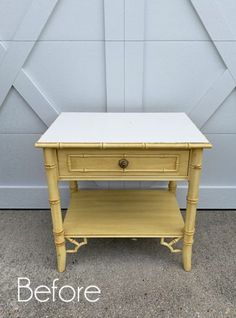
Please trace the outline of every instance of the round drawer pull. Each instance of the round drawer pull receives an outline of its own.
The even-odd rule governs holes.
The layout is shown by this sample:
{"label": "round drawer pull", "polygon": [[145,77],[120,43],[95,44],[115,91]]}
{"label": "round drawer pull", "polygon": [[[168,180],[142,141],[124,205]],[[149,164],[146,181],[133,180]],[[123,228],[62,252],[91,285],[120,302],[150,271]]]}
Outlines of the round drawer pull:
{"label": "round drawer pull", "polygon": [[127,168],[127,167],[129,163],[129,161],[125,159],[121,159],[120,158],[119,163],[120,168],[124,169]]}

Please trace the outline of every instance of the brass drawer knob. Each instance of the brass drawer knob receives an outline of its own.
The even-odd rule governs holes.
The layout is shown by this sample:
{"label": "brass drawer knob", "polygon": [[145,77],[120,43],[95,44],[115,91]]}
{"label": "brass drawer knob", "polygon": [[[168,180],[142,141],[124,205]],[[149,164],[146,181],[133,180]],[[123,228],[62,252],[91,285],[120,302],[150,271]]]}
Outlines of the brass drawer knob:
{"label": "brass drawer knob", "polygon": [[121,159],[120,158],[119,163],[120,168],[124,169],[127,168],[127,167],[129,163],[129,161],[125,159]]}

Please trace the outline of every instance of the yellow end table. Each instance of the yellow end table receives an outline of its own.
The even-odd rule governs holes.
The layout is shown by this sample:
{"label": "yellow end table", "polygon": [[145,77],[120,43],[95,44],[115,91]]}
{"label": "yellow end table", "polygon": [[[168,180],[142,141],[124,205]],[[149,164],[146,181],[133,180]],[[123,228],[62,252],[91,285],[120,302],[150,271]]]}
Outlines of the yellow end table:
{"label": "yellow end table", "polygon": [[[184,269],[190,272],[197,201],[198,203],[199,182],[202,165],[202,154],[204,148],[211,148],[211,144],[184,113],[61,113],[55,121],[37,142],[36,147],[43,148],[45,167],[48,183],[49,198],[57,256],[58,272],[64,272],[66,265],[66,254],[76,252],[83,245],[87,243],[87,238],[126,237],[146,237],[161,238],[161,244],[169,248],[171,252],[182,252]],[[110,180],[169,181],[169,187],[165,190],[152,189],[121,190],[92,190],[78,189],[77,184],[79,180]],[[180,212],[176,198],[176,181],[188,180],[188,188],[186,217],[184,221]],[[64,220],[62,219],[58,181],[68,180],[70,185],[71,198],[69,207]],[[182,250],[174,248],[175,243],[183,238],[183,246]],[[74,245],[74,249],[66,249],[66,240]]]}

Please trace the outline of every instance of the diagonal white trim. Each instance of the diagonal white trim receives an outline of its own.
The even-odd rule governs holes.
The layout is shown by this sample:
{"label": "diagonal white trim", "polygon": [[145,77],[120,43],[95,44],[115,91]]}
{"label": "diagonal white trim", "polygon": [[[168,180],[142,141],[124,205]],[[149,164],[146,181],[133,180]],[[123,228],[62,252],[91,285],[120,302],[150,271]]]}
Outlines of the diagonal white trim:
{"label": "diagonal white trim", "polygon": [[231,74],[227,69],[214,83],[207,91],[197,104],[192,110],[189,114],[190,117],[199,128],[202,128],[204,125],[219,107],[229,95],[235,87],[235,83],[234,79]]}
{"label": "diagonal white trim", "polygon": [[236,39],[235,35],[232,32],[226,20],[220,10],[215,0],[190,0],[194,8],[202,22],[210,37],[212,41],[235,41]]}
{"label": "diagonal white trim", "polygon": [[213,0],[191,0],[193,6],[198,15],[202,22],[205,28],[213,42],[219,54],[224,62],[226,66],[232,74],[235,80],[236,85],[236,68],[235,51],[231,49],[232,50],[227,49],[228,45],[224,41],[229,41],[236,40],[219,9],[215,1]]}
{"label": "diagonal white trim", "polygon": [[[44,123],[48,126],[55,120],[58,115],[58,112],[51,102],[45,95],[28,75],[25,70],[21,69],[17,76],[17,77],[13,85],[18,92],[26,101],[31,108],[40,118]],[[0,49],[0,54],[3,54],[7,49],[1,42]]]}
{"label": "diagonal white trim", "polygon": [[[17,75],[23,66],[35,44],[35,42],[41,33],[48,19],[53,11],[58,0],[34,0],[31,5],[24,18],[22,22],[9,45],[9,47],[5,54],[0,66],[0,83],[1,87],[0,94],[0,104],[1,106],[6,97]],[[30,40],[24,42],[18,41],[25,37]]]}
{"label": "diagonal white trim", "polygon": [[222,59],[227,68],[220,78],[217,79],[212,86],[208,89],[206,93],[192,110],[189,115],[197,125],[201,128],[220,106],[236,86],[236,61],[235,57],[236,53],[236,46],[231,43],[230,41],[236,40],[219,9],[215,1],[213,0],[190,0],[194,8],[215,46],[217,51]]}
{"label": "diagonal white trim", "polygon": [[33,80],[29,77],[27,73],[22,69],[20,73],[18,75],[14,83],[14,86],[20,94],[26,101],[33,110],[46,125],[49,126],[55,120],[59,113]]}

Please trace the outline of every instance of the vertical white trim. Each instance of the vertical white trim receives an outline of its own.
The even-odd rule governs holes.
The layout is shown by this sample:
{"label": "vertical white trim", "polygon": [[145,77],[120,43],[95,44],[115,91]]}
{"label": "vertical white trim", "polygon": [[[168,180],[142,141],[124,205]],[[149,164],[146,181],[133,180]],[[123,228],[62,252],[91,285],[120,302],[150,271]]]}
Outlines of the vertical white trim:
{"label": "vertical white trim", "polygon": [[108,112],[117,112],[124,111],[124,67],[124,1],[110,0],[104,0],[104,21],[105,55],[106,81],[107,109]]}
{"label": "vertical white trim", "polygon": [[105,47],[106,79],[106,90],[107,108],[107,112],[123,112],[125,107],[124,102],[124,93],[125,95],[124,86],[124,42],[105,42]]}
{"label": "vertical white trim", "polygon": [[144,67],[144,61],[145,39],[145,29],[146,7],[146,0],[129,0],[126,4],[126,23],[125,36],[127,40],[125,50],[125,111],[129,112],[136,111],[143,111],[143,95]]}

